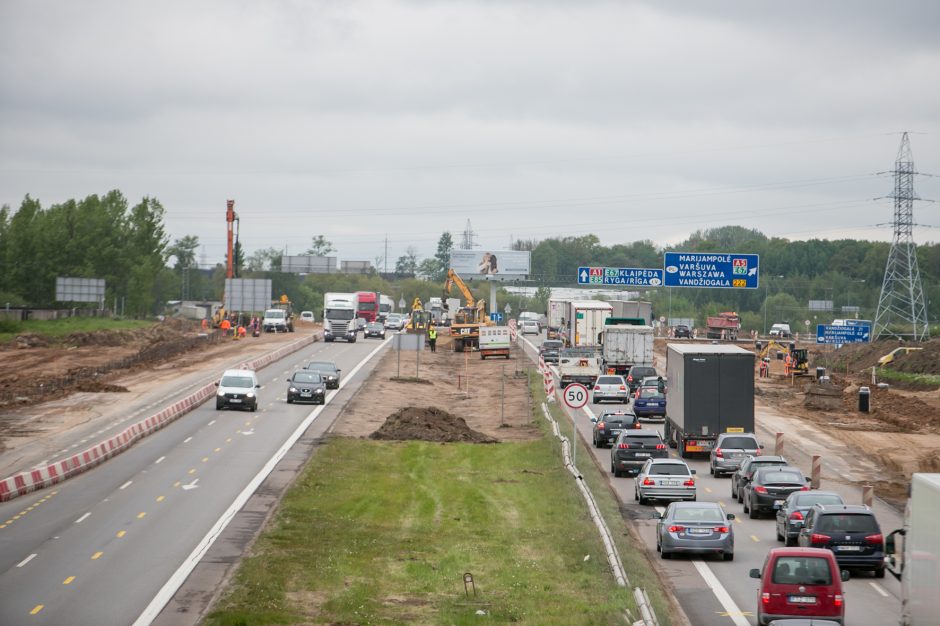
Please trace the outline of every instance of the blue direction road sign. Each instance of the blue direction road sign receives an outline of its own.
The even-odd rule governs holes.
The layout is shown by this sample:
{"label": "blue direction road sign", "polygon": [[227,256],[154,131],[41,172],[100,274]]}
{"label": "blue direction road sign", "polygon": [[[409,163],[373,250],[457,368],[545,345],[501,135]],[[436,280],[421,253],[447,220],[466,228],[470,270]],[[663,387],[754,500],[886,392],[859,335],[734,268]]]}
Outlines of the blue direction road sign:
{"label": "blue direction road sign", "polygon": [[816,344],[823,344],[869,343],[871,339],[871,325],[823,325],[821,324],[817,326],[817,331]]}
{"label": "blue direction road sign", "polygon": [[578,267],[578,285],[632,286],[657,287],[663,285],[663,270],[658,268],[618,268],[596,267]]}
{"label": "blue direction road sign", "polygon": [[723,253],[700,253],[666,252],[664,260],[664,285],[668,287],[731,288],[757,289],[759,276],[759,255],[753,254]]}
{"label": "blue direction road sign", "polygon": [[497,312],[491,312],[489,315],[490,320],[495,322],[499,322],[503,321],[503,313]]}

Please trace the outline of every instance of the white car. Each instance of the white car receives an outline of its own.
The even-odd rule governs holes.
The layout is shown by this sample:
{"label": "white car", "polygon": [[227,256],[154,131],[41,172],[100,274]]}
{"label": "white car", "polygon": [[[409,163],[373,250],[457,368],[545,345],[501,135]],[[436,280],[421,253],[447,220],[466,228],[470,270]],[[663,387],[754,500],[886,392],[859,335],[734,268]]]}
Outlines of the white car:
{"label": "white car", "polygon": [[300,321],[312,323],[315,321],[314,313],[311,311],[302,311],[300,315]]}
{"label": "white car", "polygon": [[220,381],[216,383],[217,390],[216,403],[216,409],[220,410],[224,408],[244,408],[253,412],[258,410],[258,399],[256,389],[261,388],[256,374],[253,370],[233,369],[224,372]]}
{"label": "white car", "polygon": [[539,326],[537,322],[533,320],[526,320],[522,322],[521,329],[521,334],[524,335],[531,334],[538,335],[540,332]]}

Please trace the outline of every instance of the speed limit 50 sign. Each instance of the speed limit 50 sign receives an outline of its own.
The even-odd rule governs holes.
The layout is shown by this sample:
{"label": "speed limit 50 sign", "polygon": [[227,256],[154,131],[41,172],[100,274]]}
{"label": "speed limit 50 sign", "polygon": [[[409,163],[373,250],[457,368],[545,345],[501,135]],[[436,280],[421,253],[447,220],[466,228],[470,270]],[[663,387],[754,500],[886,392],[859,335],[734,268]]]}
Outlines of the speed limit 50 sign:
{"label": "speed limit 50 sign", "polygon": [[588,400],[588,390],[583,384],[574,383],[567,386],[563,392],[563,398],[566,405],[573,409],[579,409],[585,406]]}

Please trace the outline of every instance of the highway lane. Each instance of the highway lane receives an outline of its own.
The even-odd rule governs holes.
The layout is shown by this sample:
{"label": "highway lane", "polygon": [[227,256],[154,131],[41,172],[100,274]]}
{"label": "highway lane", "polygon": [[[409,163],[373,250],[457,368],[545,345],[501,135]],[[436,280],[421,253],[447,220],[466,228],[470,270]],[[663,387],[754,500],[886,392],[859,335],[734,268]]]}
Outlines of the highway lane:
{"label": "highway lane", "polygon": [[[756,623],[758,581],[750,578],[747,572],[752,568],[760,568],[768,551],[784,544],[777,541],[773,517],[769,516],[753,520],[743,513],[742,506],[730,498],[730,479],[710,477],[707,460],[685,459],[695,469],[699,500],[720,502],[728,513],[735,513],[735,561],[724,562],[712,557],[678,557],[671,560],[661,560],[655,549],[655,519],[664,510],[661,504],[641,506],[634,500],[634,482],[632,478],[614,478],[610,472],[610,449],[593,449],[591,413],[598,414],[605,407],[617,408],[622,405],[589,405],[582,410],[568,413],[585,445],[589,446],[595,463],[604,472],[624,506],[624,514],[633,519],[651,556],[673,585],[676,597],[693,624],[706,624],[743,626]],[[897,624],[900,614],[900,586],[890,575],[883,579],[874,579],[870,574],[860,573],[845,584],[846,624]],[[847,502],[858,502],[858,490],[833,481],[824,487],[841,493]],[[879,521],[885,534],[893,529],[898,518],[879,513]],[[645,422],[644,427],[662,431],[662,423]],[[791,438],[788,444],[795,454],[800,442]],[[584,471],[588,471],[585,458],[579,457],[578,465]],[[566,430],[570,434],[573,423],[569,420]],[[526,349],[534,355],[534,345]],[[808,475],[809,468],[799,465]],[[763,442],[772,450],[772,442]],[[676,457],[676,452],[672,449],[669,456]]]}
{"label": "highway lane", "polygon": [[[0,623],[7,624],[132,624],[245,488],[308,415],[324,413],[313,405],[286,404],[284,397],[288,373],[314,359],[336,360],[345,379],[357,364],[384,342],[359,340],[356,344],[317,343],[259,371],[261,405],[258,412],[216,411],[212,400],[112,460],[51,490],[40,491],[0,505],[0,524],[10,521],[0,533]],[[374,359],[339,391],[328,394],[328,402],[338,404],[347,400],[374,363]]]}

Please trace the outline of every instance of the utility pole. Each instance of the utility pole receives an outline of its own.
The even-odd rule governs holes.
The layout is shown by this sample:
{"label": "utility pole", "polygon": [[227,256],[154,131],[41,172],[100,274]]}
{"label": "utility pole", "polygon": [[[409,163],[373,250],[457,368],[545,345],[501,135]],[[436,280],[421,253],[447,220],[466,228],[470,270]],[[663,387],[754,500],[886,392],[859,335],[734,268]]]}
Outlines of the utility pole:
{"label": "utility pole", "polygon": [[913,240],[913,200],[920,200],[914,192],[913,181],[915,172],[908,134],[904,132],[893,172],[895,181],[893,194],[889,197],[894,200],[893,238],[887,261],[873,332],[874,338],[889,337],[926,342],[929,338],[929,327],[927,321],[926,302],[920,277],[915,244]]}
{"label": "utility pole", "polygon": [[385,239],[384,268],[384,273],[387,274],[388,272],[388,237],[386,233]]}

